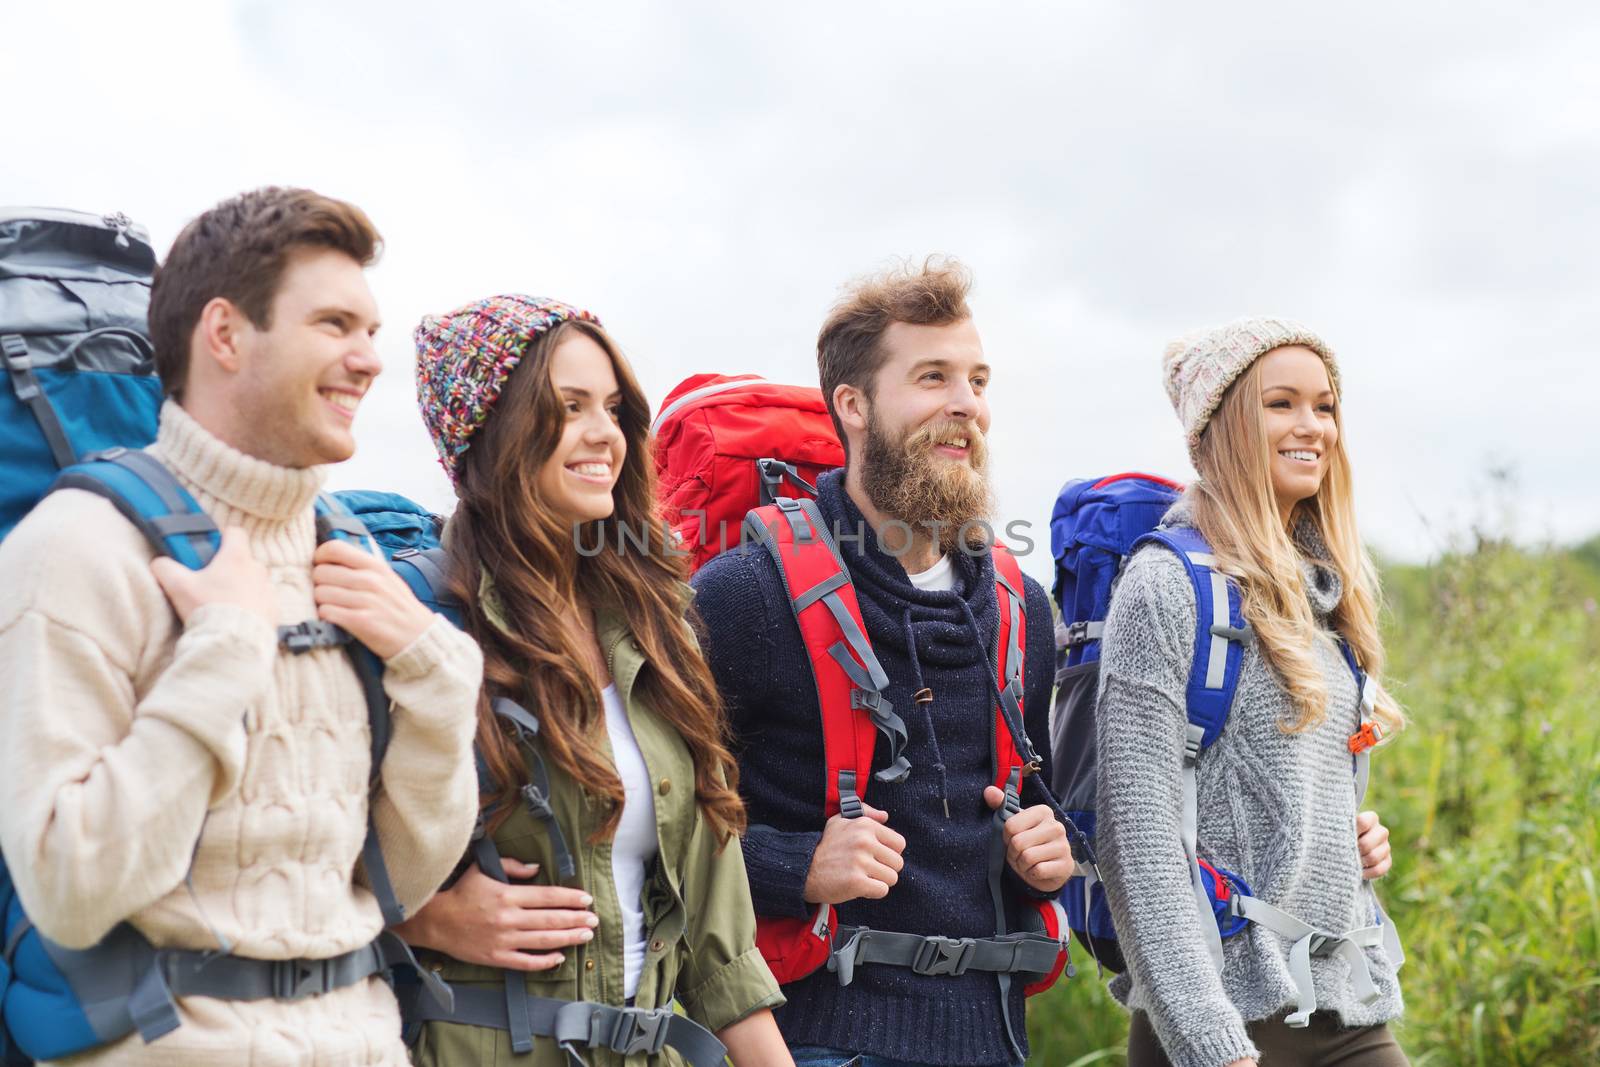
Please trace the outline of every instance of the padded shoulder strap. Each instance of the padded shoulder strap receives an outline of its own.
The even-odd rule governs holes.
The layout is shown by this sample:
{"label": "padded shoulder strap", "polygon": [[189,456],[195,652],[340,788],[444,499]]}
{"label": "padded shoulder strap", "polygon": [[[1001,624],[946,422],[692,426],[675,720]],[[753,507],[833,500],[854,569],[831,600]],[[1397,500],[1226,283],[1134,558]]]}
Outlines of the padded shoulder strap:
{"label": "padded shoulder strap", "polygon": [[819,698],[825,749],[825,818],[839,812],[851,818],[861,814],[860,799],[865,790],[865,772],[872,764],[876,735],[881,733],[889,745],[889,764],[875,776],[886,782],[902,782],[911,768],[903,753],[907,738],[906,726],[885,695],[889,682],[867,639],[858,602],[846,568],[815,501],[778,498],[773,504],[751,510],[745,521],[745,532],[766,547],[780,572],[809,659]]}
{"label": "padded shoulder strap", "polygon": [[[379,784],[382,764],[392,732],[391,705],[383,684],[384,665],[377,655],[358,642],[350,640],[346,648],[362,686],[367,705],[371,738],[370,788],[375,791]],[[334,539],[344,541],[382,558],[381,552],[364,525],[333,494],[321,493],[314,504],[318,544]],[[362,852],[362,861],[370,887],[379,904],[386,924],[394,925],[404,920],[404,910],[393,887],[369,805],[368,831]]]}
{"label": "padded shoulder strap", "polygon": [[1215,559],[1206,540],[1192,527],[1176,527],[1154,530],[1137,541],[1134,550],[1149,542],[1159,543],[1175,554],[1187,572],[1196,598],[1196,635],[1186,695],[1187,712],[1191,730],[1191,745],[1197,753],[1217,740],[1227,720],[1237,686],[1244,645],[1251,632],[1242,615],[1242,603],[1237,585],[1215,569]]}
{"label": "padded shoulder strap", "polygon": [[62,471],[49,490],[74,488],[92,492],[110,501],[142,534],[155,552],[197,571],[208,564],[220,546],[221,534],[215,523],[162,463],[144,451],[115,448],[94,454]]}
{"label": "padded shoulder strap", "polygon": [[1023,704],[1026,637],[1026,604],[1021,570],[1015,558],[1006,547],[997,543],[992,549],[999,614],[996,661],[998,699],[995,726],[996,786],[1004,790],[1016,771],[1025,768],[1030,772],[1038,770],[1040,761],[1026,733]]}

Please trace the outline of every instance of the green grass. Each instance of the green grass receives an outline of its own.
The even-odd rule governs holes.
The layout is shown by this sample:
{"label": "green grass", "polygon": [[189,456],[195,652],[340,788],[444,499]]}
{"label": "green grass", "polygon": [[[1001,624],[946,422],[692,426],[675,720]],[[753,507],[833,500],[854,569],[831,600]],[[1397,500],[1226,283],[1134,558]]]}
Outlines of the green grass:
{"label": "green grass", "polygon": [[[1408,1009],[1396,1032],[1415,1065],[1584,1065],[1600,1063],[1600,618],[1600,538],[1566,551],[1525,550],[1492,538],[1475,537],[1429,567],[1391,567],[1386,573],[1390,611],[1385,621],[1392,687],[1410,711],[1411,727],[1375,756],[1370,800],[1393,831],[1396,865],[1382,885],[1385,902],[1402,933],[1410,959],[1401,975]],[[1127,1021],[1084,961],[1086,969],[1030,1004],[1031,1064],[1064,1067],[1122,1063]]]}

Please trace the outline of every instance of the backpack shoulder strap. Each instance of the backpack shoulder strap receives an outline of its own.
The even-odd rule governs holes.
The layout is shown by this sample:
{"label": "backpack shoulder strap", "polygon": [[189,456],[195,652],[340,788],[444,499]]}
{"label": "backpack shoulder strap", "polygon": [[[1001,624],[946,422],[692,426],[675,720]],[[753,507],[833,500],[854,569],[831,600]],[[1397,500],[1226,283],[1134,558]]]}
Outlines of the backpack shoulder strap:
{"label": "backpack shoulder strap", "polygon": [[1236,688],[1249,628],[1242,615],[1242,602],[1237,584],[1215,569],[1215,560],[1209,545],[1198,531],[1185,526],[1153,530],[1135,543],[1135,549],[1150,541],[1164,546],[1179,559],[1190,579],[1196,602],[1196,632],[1186,697],[1189,732],[1188,745],[1194,757],[1218,738],[1227,720]]}
{"label": "backpack shoulder strap", "polygon": [[458,628],[463,626],[464,619],[462,607],[450,594],[446,576],[449,560],[448,551],[441,546],[425,549],[408,548],[395,552],[390,561],[395,570],[402,578],[420,602],[442,614]]}
{"label": "backpack shoulder strap", "polygon": [[877,733],[889,743],[889,764],[875,776],[886,782],[903,781],[911,767],[903,752],[907,737],[906,726],[885,695],[889,681],[869,643],[850,576],[815,501],[779,498],[771,504],[751,510],[745,521],[745,532],[766,547],[781,575],[809,659],[819,698],[825,749],[825,818],[839,812],[849,818],[860,815],[865,771],[871,767]]}
{"label": "backpack shoulder strap", "polygon": [[1026,605],[1022,574],[1018,562],[1005,546],[996,543],[992,549],[999,614],[996,663],[998,697],[995,726],[996,786],[1007,792],[1009,802],[1014,789],[1020,797],[1021,777],[1039,769],[1040,760],[1026,733],[1023,705],[1026,638]]}
{"label": "backpack shoulder strap", "polygon": [[156,554],[170,558],[195,571],[207,565],[220,547],[221,535],[217,526],[166,466],[145,451],[115,448],[91,455],[62,471],[49,490],[73,488],[91,492],[106,499],[141,532]]}
{"label": "backpack shoulder strap", "polygon": [[1192,527],[1159,528],[1136,541],[1133,550],[1150,541],[1163,545],[1177,556],[1189,576],[1196,599],[1196,638],[1186,695],[1188,726],[1182,776],[1182,839],[1190,869],[1191,885],[1201,923],[1201,936],[1219,973],[1223,967],[1223,953],[1218,925],[1212,920],[1211,898],[1197,852],[1198,822],[1197,770],[1199,754],[1221,735],[1237,685],[1244,643],[1250,633],[1242,617],[1241,598],[1236,584],[1216,570],[1209,543]]}
{"label": "backpack shoulder strap", "polygon": [[[375,790],[380,779],[381,767],[392,732],[391,705],[383,684],[384,665],[377,655],[358,642],[348,641],[346,648],[361,684],[367,705],[371,740],[370,787]],[[362,522],[330,493],[320,493],[314,503],[318,544],[331,540],[342,540],[381,558],[382,554]],[[369,885],[380,906],[386,925],[395,925],[405,920],[405,912],[394,889],[382,851],[377,828],[369,807],[368,829],[362,852],[362,861]]]}

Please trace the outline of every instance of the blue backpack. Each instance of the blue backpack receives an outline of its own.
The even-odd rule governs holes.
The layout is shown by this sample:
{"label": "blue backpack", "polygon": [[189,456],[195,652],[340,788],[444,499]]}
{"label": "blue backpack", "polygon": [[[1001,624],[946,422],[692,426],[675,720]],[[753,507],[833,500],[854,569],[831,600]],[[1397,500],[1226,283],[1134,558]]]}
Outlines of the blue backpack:
{"label": "blue backpack", "polygon": [[[1129,556],[1147,544],[1162,545],[1183,563],[1195,593],[1197,623],[1186,696],[1188,728],[1184,774],[1183,836],[1198,913],[1215,917],[1202,932],[1218,970],[1222,967],[1222,942],[1255,922],[1291,940],[1290,970],[1297,988],[1298,1008],[1287,1020],[1293,1026],[1305,1026],[1317,1005],[1308,959],[1337,953],[1349,961],[1358,998],[1376,997],[1362,948],[1381,943],[1398,966],[1405,959],[1393,927],[1374,900],[1375,924],[1352,931],[1319,931],[1256,897],[1240,874],[1215,867],[1197,853],[1196,770],[1201,754],[1223,733],[1234,697],[1246,645],[1252,638],[1236,583],[1218,571],[1207,541],[1192,527],[1163,527],[1162,519],[1183,493],[1180,484],[1148,474],[1127,473],[1066,483],[1051,514],[1051,545],[1056,564],[1054,595],[1062,615],[1057,634],[1058,664],[1051,736],[1053,786],[1070,818],[1093,839],[1096,819],[1096,704],[1101,641],[1116,579]],[[1126,969],[1103,884],[1092,864],[1086,874],[1069,880],[1060,897],[1071,927],[1102,968],[1120,972]],[[1377,736],[1371,717],[1374,691],[1347,645],[1340,644],[1363,698],[1356,733],[1350,740],[1358,804],[1367,787],[1369,749]]]}
{"label": "blue backpack", "polygon": [[[514,1054],[531,1053],[536,1036],[552,1039],[567,1053],[568,1062],[583,1063],[582,1049],[604,1048],[622,1056],[655,1055],[670,1047],[691,1067],[715,1067],[725,1062],[726,1049],[714,1034],[669,1008],[651,1010],[529,995],[525,973],[507,970],[500,988],[457,988],[449,1001],[419,996],[422,990],[412,975],[395,976],[408,1042],[415,1043],[424,1022],[441,1021],[506,1031]],[[420,601],[462,627],[463,610],[447,586],[448,555],[439,542],[445,520],[399,494],[365,490],[335,492],[338,502],[358,518]],[[551,805],[548,772],[533,741],[541,731],[537,716],[518,702],[500,695],[491,701],[491,710],[523,749],[529,780],[520,789],[521,801],[547,833],[559,881],[575,877],[576,863]],[[511,884],[481,811],[469,848],[469,857],[489,878]],[[481,753],[477,757],[480,792],[488,796],[499,789]]]}
{"label": "blue backpack", "polygon": [[162,395],[145,326],[155,255],[145,230],[121,214],[102,216],[52,209],[4,209],[0,211],[0,368],[7,380],[0,388],[0,536],[5,536],[45,492],[59,471],[88,453],[115,446],[141,448],[154,440]]}

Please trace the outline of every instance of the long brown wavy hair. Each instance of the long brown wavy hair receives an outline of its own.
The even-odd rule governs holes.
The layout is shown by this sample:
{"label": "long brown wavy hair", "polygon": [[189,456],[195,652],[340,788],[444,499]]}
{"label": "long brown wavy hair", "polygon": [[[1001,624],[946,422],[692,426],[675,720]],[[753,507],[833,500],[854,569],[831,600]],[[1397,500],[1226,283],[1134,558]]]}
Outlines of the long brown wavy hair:
{"label": "long brown wavy hair", "polygon": [[[580,320],[563,323],[534,339],[506,382],[494,409],[461,458],[449,547],[452,591],[464,606],[464,623],[485,654],[485,685],[479,701],[477,744],[499,789],[482,799],[493,829],[513,810],[527,774],[516,743],[500,726],[489,702],[497,695],[519,699],[539,718],[545,751],[591,795],[609,802],[610,811],[597,837],[614,834],[626,794],[599,741],[604,724],[602,701],[571,621],[575,602],[623,610],[646,665],[634,683],[642,699],[681,734],[694,760],[696,800],[722,842],[744,829],[745,811],[737,791],[737,766],[728,749],[728,728],[714,680],[687,624],[680,592],[685,570],[681,553],[669,552],[658,511],[647,402],[621,351],[598,325]],[[539,487],[539,474],[558,446],[566,424],[563,399],[550,380],[554,348],[577,331],[591,338],[610,356],[621,393],[620,425],[628,448],[613,494],[614,515],[575,527],[559,520]],[[481,593],[482,574],[491,579],[505,628],[489,620]]]}

